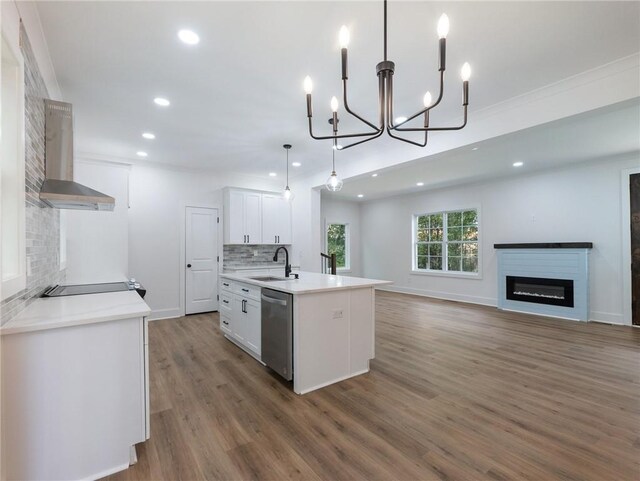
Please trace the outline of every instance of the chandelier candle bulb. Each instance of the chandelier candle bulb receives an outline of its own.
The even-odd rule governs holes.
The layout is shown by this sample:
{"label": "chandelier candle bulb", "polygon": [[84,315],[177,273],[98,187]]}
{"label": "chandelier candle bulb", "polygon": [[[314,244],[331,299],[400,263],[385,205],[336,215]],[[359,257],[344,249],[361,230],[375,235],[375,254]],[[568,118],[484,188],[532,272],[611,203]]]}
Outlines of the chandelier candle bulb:
{"label": "chandelier candle bulb", "polygon": [[337,113],[337,112],[339,105],[337,98],[334,95],[331,99],[330,104],[332,112]]}
{"label": "chandelier candle bulb", "polygon": [[303,87],[306,94],[311,94],[313,89],[313,85],[312,80],[310,76],[306,76],[303,83]]}
{"label": "chandelier candle bulb", "polygon": [[423,99],[423,103],[425,108],[427,108],[431,105],[432,101],[432,96],[430,92],[431,91],[427,91],[424,96]]}
{"label": "chandelier candle bulb", "polygon": [[350,37],[349,31],[345,24],[343,25],[340,30],[339,35],[339,40],[340,46],[343,50],[344,49],[348,48]]}
{"label": "chandelier candle bulb", "polygon": [[439,19],[437,29],[437,31],[439,38],[443,39],[447,36],[449,31],[450,25],[449,19],[445,12],[443,13]]}

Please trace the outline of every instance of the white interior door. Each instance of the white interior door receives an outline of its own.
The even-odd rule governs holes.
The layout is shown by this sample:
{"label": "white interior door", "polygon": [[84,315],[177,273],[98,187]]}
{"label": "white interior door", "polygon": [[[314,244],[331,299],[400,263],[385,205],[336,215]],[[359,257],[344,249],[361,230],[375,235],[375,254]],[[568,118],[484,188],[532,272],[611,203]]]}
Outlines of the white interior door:
{"label": "white interior door", "polygon": [[185,259],[186,263],[185,269],[186,303],[185,310],[186,314],[191,314],[218,310],[217,292],[218,288],[217,284],[218,266],[217,256],[218,248],[218,213],[217,209],[193,207],[186,207]]}

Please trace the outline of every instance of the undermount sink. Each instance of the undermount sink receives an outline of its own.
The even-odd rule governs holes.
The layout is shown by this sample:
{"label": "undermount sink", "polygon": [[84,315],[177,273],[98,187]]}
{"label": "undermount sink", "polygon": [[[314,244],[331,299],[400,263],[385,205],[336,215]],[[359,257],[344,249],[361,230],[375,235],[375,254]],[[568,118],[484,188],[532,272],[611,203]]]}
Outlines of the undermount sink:
{"label": "undermount sink", "polygon": [[291,279],[285,277],[265,276],[258,276],[256,277],[249,277],[249,279],[259,281],[265,282],[282,281],[287,281]]}

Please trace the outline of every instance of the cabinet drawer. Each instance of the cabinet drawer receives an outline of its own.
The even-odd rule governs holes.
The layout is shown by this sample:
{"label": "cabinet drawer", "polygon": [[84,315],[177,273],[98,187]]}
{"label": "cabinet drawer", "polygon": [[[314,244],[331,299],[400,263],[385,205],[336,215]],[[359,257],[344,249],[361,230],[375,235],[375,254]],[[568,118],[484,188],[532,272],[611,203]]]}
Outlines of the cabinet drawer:
{"label": "cabinet drawer", "polygon": [[221,279],[220,282],[220,290],[223,291],[233,292],[234,284],[235,283],[231,281],[226,279]]}
{"label": "cabinet drawer", "polygon": [[256,286],[240,283],[234,283],[234,293],[242,297],[253,299],[260,301],[261,288]]}
{"label": "cabinet drawer", "polygon": [[231,292],[221,291],[220,296],[220,306],[221,312],[226,312],[230,313],[232,309],[232,296]]}
{"label": "cabinet drawer", "polygon": [[220,327],[223,332],[227,334],[232,335],[231,319],[228,315],[227,317],[222,311],[220,314]]}

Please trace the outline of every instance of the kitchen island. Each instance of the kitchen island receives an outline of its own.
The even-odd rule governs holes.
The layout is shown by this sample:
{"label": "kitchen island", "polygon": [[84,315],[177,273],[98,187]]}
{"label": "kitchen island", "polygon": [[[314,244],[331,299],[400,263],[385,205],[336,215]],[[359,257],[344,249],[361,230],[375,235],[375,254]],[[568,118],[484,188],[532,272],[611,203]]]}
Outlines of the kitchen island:
{"label": "kitchen island", "polygon": [[375,287],[392,283],[388,281],[306,272],[299,272],[299,278],[266,281],[239,274],[221,274],[221,328],[227,338],[237,344],[259,360],[261,352],[260,313],[260,301],[262,288],[292,295],[293,303],[292,341],[293,345],[293,388],[296,393],[303,394],[369,371],[369,361],[374,358],[375,334]]}

